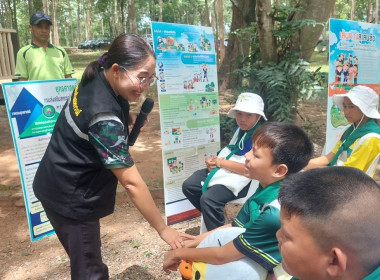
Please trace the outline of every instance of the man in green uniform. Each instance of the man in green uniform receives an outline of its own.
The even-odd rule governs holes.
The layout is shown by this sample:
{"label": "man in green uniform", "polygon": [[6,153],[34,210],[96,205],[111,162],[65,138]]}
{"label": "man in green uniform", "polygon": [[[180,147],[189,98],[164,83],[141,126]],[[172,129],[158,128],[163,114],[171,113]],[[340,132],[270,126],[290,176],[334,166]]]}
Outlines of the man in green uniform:
{"label": "man in green uniform", "polygon": [[74,71],[71,64],[68,56],[65,50],[61,47],[53,45],[49,43],[50,29],[52,23],[49,16],[43,13],[36,13],[31,16],[29,28],[32,35],[32,43],[20,49],[17,55],[15,74],[18,81],[35,80],[45,80],[71,78]]}

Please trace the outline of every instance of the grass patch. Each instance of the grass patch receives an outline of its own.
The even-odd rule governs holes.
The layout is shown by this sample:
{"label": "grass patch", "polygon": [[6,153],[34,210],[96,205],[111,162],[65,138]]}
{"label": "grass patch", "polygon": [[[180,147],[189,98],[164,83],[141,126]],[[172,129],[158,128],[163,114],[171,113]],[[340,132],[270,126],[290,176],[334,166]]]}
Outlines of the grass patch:
{"label": "grass patch", "polygon": [[310,60],[311,71],[312,69],[313,71],[320,67],[322,67],[321,68],[320,72],[324,72],[328,73],[328,53],[326,52],[322,52],[314,51],[314,52]]}
{"label": "grass patch", "polygon": [[102,50],[101,51],[87,52],[73,52],[69,54],[69,58],[75,71],[72,78],[76,78],[79,82],[87,65],[93,61],[97,60],[99,56],[100,56],[106,51]]}

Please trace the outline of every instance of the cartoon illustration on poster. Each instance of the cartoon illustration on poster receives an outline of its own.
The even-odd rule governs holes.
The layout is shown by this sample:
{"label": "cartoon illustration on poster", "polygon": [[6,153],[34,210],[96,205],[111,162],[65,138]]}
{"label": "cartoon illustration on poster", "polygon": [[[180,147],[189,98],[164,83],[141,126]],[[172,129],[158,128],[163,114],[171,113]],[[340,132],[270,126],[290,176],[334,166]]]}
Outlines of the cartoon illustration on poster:
{"label": "cartoon illustration on poster", "polygon": [[326,140],[325,151],[327,152],[332,150],[335,144],[340,138],[343,132],[349,124],[341,110],[337,106],[333,105],[332,97],[336,94],[342,94],[347,92],[353,87],[360,84],[373,88],[378,94],[379,90],[380,52],[379,30],[380,25],[344,20],[330,19],[330,24],[329,43],[330,47],[329,52],[329,79],[326,134]]}
{"label": "cartoon illustration on poster", "polygon": [[4,83],[3,88],[4,96],[14,144],[19,168],[29,227],[32,241],[40,239],[44,236],[55,233],[49,221],[41,204],[35,196],[33,190],[32,185],[36,171],[47,147],[57,119],[66,101],[71,95],[77,83],[76,79],[65,79],[66,80],[31,81],[12,83]]}
{"label": "cartoon illustration on poster", "polygon": [[216,57],[212,29],[208,27],[152,22],[153,43],[157,58],[156,63],[156,71],[158,79],[157,89],[159,98],[164,177],[165,197],[165,210],[168,224],[178,222],[199,215],[198,211],[190,204],[182,193],[182,182],[186,179],[195,171],[205,166],[205,155],[215,155],[220,147],[219,103],[218,98]]}

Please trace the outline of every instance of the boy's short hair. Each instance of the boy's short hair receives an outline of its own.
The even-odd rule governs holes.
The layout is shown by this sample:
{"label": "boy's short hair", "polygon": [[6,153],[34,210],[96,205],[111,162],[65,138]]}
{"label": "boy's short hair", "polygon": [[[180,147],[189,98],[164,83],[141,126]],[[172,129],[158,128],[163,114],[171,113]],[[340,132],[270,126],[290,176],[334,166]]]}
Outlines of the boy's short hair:
{"label": "boy's short hair", "polygon": [[300,127],[289,123],[277,122],[267,122],[259,127],[254,133],[252,137],[252,143],[256,146],[262,148],[270,148],[273,158],[273,164],[285,164],[288,168],[287,174],[291,174],[299,171],[307,165],[313,154],[313,145],[308,136]]}
{"label": "boy's short hair", "polygon": [[282,183],[279,195],[281,210],[286,218],[290,218],[294,215],[299,217],[319,246],[324,250],[329,250],[333,247],[339,247],[350,250],[359,260],[365,269],[372,271],[377,267],[380,259],[380,251],[378,247],[380,243],[380,189],[377,183],[370,177],[360,170],[352,167],[329,167],[310,170],[291,175]]}

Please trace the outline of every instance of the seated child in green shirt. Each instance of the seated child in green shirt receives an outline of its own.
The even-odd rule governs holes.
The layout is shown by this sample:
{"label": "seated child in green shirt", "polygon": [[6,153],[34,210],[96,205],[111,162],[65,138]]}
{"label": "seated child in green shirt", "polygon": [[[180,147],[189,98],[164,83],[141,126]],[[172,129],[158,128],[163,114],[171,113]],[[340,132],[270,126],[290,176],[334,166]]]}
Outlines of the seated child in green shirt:
{"label": "seated child in green shirt", "polygon": [[376,182],[359,169],[348,167],[332,167],[328,168],[315,169],[292,175],[282,184],[279,194],[279,200],[281,204],[281,229],[277,232],[282,259],[282,265],[285,271],[301,280],[325,280],[332,279],[357,280],[361,279],[368,280],[380,279],[380,221],[379,217],[380,209],[380,188]]}
{"label": "seated child in green shirt", "polygon": [[198,236],[195,240],[185,242],[187,248],[173,250],[165,253],[163,268],[168,274],[172,270],[176,270],[182,259],[191,262],[187,267],[191,268],[191,275],[185,279],[266,279],[268,272],[272,273],[273,269],[280,264],[281,260],[276,233],[280,226],[280,208],[277,198],[282,180],[289,174],[296,173],[306,166],[313,153],[313,145],[305,132],[300,128],[292,124],[274,122],[264,124],[255,131],[252,137],[253,149],[246,154],[245,175],[260,182],[260,185],[252,197],[248,199],[232,223]]}

